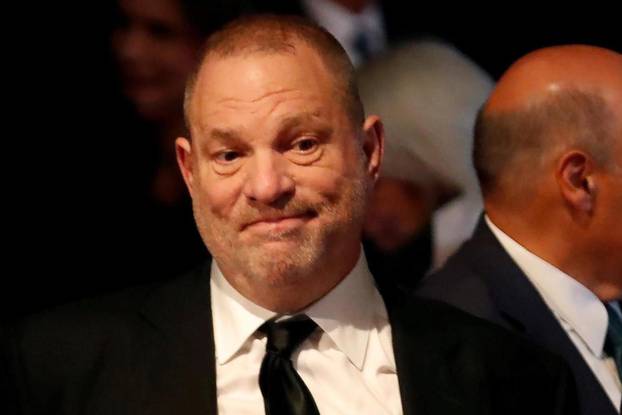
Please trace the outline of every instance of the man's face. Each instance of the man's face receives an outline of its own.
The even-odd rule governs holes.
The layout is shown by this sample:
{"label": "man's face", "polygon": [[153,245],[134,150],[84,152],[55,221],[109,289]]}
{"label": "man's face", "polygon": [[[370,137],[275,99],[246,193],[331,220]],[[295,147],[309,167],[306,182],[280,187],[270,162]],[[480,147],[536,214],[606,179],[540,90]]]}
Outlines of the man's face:
{"label": "man's face", "polygon": [[413,237],[421,232],[431,218],[434,205],[434,196],[430,190],[408,181],[389,177],[380,177],[372,194],[364,226],[365,236],[373,241],[379,249],[387,253],[396,251],[411,241]]}
{"label": "man's face", "polygon": [[[316,278],[353,252],[358,256],[363,216],[368,194],[376,175],[380,156],[381,139],[352,122],[344,108],[343,101],[323,63],[314,51],[303,45],[297,45],[295,54],[258,54],[225,58],[211,57],[203,66],[198,78],[190,113],[193,142],[190,146],[185,139],[178,139],[177,149],[181,167],[192,194],[195,217],[201,235],[225,275],[237,274],[253,283],[273,286],[294,284],[302,278]],[[369,120],[365,123],[372,131],[377,123]],[[363,148],[370,149],[366,157]]]}
{"label": "man's face", "polygon": [[196,64],[202,40],[198,34],[189,29],[190,25],[183,14],[179,2],[172,0],[119,0],[121,21],[113,34],[112,43],[114,54],[118,64],[125,94],[135,106],[138,112],[147,119],[157,121],[173,114],[178,114],[182,101],[186,78]]}

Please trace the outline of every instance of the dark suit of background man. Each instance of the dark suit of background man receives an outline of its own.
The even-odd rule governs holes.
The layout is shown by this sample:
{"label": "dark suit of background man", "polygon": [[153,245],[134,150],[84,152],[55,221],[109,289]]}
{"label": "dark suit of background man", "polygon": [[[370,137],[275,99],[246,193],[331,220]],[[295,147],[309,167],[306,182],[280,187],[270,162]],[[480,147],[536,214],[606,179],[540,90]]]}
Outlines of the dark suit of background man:
{"label": "dark suit of background man", "polygon": [[621,396],[622,324],[620,320],[620,302],[622,291],[622,55],[605,49],[586,46],[561,46],[538,50],[520,59],[504,75],[479,115],[475,131],[474,161],[484,196],[486,213],[474,235],[440,272],[427,278],[419,290],[420,294],[449,302],[474,314],[514,329],[564,357],[572,367],[577,384],[582,414],[619,414]]}
{"label": "dark suit of background man", "polygon": [[[378,116],[364,116],[353,79],[353,67],[333,36],[302,19],[263,16],[236,21],[210,38],[202,64],[189,84],[185,106],[192,138],[176,139],[177,158],[191,195],[198,228],[215,261],[171,283],[138,288],[108,298],[77,303],[31,318],[10,329],[7,341],[10,393],[12,408],[30,414],[52,413],[71,414],[264,414],[335,414],[573,414],[574,385],[563,361],[510,333],[439,303],[411,299],[388,287],[378,290],[361,253],[361,228],[369,194],[378,174],[383,149],[383,130]],[[274,407],[291,405],[298,410]]]}

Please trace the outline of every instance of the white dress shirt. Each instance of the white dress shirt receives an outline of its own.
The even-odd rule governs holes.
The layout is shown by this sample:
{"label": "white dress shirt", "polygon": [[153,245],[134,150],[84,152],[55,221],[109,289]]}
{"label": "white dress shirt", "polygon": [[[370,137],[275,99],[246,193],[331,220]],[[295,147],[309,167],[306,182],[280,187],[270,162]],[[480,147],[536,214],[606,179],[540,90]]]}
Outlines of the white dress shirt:
{"label": "white dress shirt", "polygon": [[376,53],[385,49],[387,41],[382,12],[376,2],[371,2],[358,14],[353,12],[331,0],[304,0],[303,5],[308,16],[326,29],[339,41],[346,51],[354,65],[357,66],[363,63],[363,57],[359,55],[354,45],[358,33],[365,33],[370,53]]}
{"label": "white dress shirt", "polygon": [[568,335],[602,386],[614,405],[619,411],[622,394],[622,386],[614,360],[606,355],[603,350],[608,326],[608,314],[602,302],[588,289],[576,280],[529,251],[512,239],[500,229],[486,216],[485,220],[493,233],[506,251],[535,287]]}
{"label": "white dress shirt", "polygon": [[[375,286],[361,248],[361,255],[354,269],[328,294],[301,312],[311,318],[319,327],[292,355],[293,365],[311,392],[321,414],[402,414],[402,409],[391,338],[391,329],[383,301]],[[264,414],[263,400],[258,382],[259,370],[265,353],[266,337],[257,330],[264,322],[278,315],[253,303],[244,297],[229,284],[214,260],[211,270],[211,298],[216,358],[217,396],[219,414]]]}

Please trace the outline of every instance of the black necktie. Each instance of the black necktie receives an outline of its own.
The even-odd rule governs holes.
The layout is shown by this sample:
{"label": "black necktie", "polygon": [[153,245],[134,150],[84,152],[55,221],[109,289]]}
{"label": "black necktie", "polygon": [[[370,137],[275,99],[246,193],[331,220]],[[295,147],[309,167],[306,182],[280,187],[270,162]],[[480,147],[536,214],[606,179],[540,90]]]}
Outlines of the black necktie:
{"label": "black necktie", "polygon": [[622,379],[622,322],[618,314],[610,304],[604,304],[609,316],[609,321],[607,333],[604,347],[604,351],[615,361],[620,379]]}
{"label": "black necktie", "polygon": [[316,329],[316,324],[305,315],[303,319],[291,319],[279,322],[268,321],[259,329],[267,335],[266,354],[262,362],[259,377],[260,388],[263,396],[266,415],[320,415],[317,407],[310,392],[294,368],[290,359],[292,352]]}

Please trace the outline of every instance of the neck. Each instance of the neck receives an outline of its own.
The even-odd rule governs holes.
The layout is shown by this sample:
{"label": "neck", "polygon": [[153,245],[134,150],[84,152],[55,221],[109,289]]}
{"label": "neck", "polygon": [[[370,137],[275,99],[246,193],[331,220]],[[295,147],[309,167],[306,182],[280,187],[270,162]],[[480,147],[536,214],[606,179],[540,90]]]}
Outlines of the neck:
{"label": "neck", "polygon": [[306,275],[298,275],[290,277],[286,275],[282,276],[276,281],[267,282],[267,278],[257,279],[240,274],[239,271],[218,262],[224,276],[234,289],[250,301],[266,309],[282,314],[293,314],[311,305],[326,295],[346,277],[355,266],[361,253],[359,243],[355,250],[343,250],[339,252],[339,257],[332,260],[321,258],[322,262]]}

